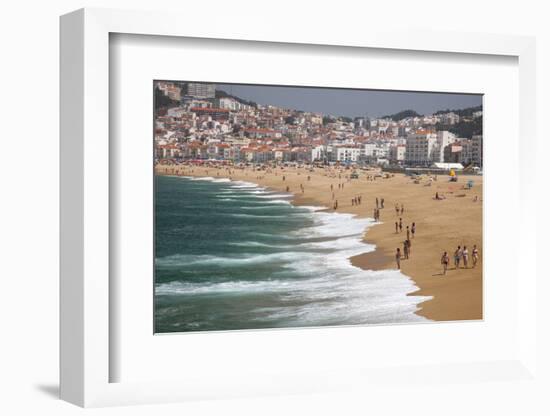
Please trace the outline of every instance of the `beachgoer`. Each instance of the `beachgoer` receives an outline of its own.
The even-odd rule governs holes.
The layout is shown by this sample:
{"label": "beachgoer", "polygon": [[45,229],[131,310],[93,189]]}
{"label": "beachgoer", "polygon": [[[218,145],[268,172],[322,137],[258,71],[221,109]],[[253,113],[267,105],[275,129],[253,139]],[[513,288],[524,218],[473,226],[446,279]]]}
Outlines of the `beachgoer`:
{"label": "beachgoer", "polygon": [[395,206],[396,217],[397,216],[399,216],[399,207],[397,203]]}
{"label": "beachgoer", "polygon": [[410,233],[409,226],[406,227],[407,240],[411,239],[410,238]]}
{"label": "beachgoer", "polygon": [[445,251],[442,256],[441,259],[441,263],[443,266],[443,275],[446,275],[447,270],[449,261],[449,257],[446,251]]}
{"label": "beachgoer", "polygon": [[395,259],[397,264],[397,268],[400,269],[400,265],[401,255],[400,248],[397,248],[396,251],[395,255]]}
{"label": "beachgoer", "polygon": [[395,225],[395,232],[398,233],[399,232],[398,229],[398,223],[396,220]]}
{"label": "beachgoer", "polygon": [[407,259],[409,258],[409,249],[408,244],[406,239],[403,243],[404,258]]}
{"label": "beachgoer", "polygon": [[416,228],[415,222],[413,222],[411,228],[412,237],[414,240]]}
{"label": "beachgoer", "polygon": [[377,196],[376,198],[376,208],[380,207],[379,206],[379,201]]}
{"label": "beachgoer", "polygon": [[475,268],[477,264],[479,256],[479,251],[478,253],[477,245],[474,245],[472,252],[473,269],[474,268]]}
{"label": "beachgoer", "polygon": [[464,268],[468,268],[468,256],[469,254],[466,246],[465,245],[462,251],[462,255],[464,266]]}
{"label": "beachgoer", "polygon": [[384,208],[384,198],[381,198],[381,208]]}
{"label": "beachgoer", "polygon": [[401,211],[400,209],[401,216],[404,212],[404,206],[405,205],[401,204]]}
{"label": "beachgoer", "polygon": [[399,230],[401,233],[403,226],[402,218],[399,218]]}
{"label": "beachgoer", "polygon": [[461,247],[462,246],[458,246],[457,250],[454,253],[454,259],[455,269],[458,269],[460,264],[460,260],[462,256]]}

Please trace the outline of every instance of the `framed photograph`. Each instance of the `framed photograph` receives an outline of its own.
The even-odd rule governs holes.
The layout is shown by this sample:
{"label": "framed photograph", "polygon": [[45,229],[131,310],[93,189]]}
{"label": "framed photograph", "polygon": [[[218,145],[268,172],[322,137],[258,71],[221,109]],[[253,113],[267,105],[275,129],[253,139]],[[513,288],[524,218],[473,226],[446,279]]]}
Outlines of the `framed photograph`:
{"label": "framed photograph", "polygon": [[61,17],[61,398],[81,406],[96,406],[369,389],[396,381],[429,390],[429,383],[534,380],[536,367],[535,238],[536,218],[524,214],[534,195],[527,167],[535,145],[535,50],[532,38],[466,33],[405,33],[397,28],[350,29],[330,37],[321,29],[280,31],[268,24],[243,36],[217,26],[211,30],[193,21],[181,28],[181,15],[86,9]]}
{"label": "framed photograph", "polygon": [[403,323],[483,319],[482,238],[483,177],[482,94],[414,92],[154,80],[155,220],[155,333]]}

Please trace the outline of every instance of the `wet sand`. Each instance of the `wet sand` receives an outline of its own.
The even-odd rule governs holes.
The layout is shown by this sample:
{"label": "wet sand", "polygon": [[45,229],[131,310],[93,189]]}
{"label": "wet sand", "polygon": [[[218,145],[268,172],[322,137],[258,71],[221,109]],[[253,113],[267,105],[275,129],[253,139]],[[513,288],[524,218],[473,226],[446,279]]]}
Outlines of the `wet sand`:
{"label": "wet sand", "polygon": [[[482,177],[461,175],[457,182],[449,182],[447,176],[439,175],[436,181],[430,181],[426,175],[417,183],[403,174],[396,174],[388,178],[366,179],[375,175],[375,171],[358,171],[359,179],[348,179],[352,170],[315,168],[313,172],[303,168],[279,168],[268,171],[254,171],[250,168],[245,169],[186,166],[158,166],[156,170],[157,174],[178,174],[190,176],[226,177],[235,180],[244,180],[281,191],[287,190],[295,195],[293,204],[325,206],[332,212],[334,201],[338,201],[337,212],[351,213],[372,219],[377,197],[384,200],[384,208],[380,210],[380,223],[369,228],[364,241],[375,244],[377,250],[350,258],[353,265],[368,270],[396,269],[395,254],[397,246],[403,251],[403,242],[406,238],[406,226],[416,222],[416,234],[411,240],[411,258],[401,260],[401,271],[413,279],[419,290],[408,295],[418,295],[433,296],[431,300],[419,304],[418,314],[429,319],[440,321],[482,319],[482,261],[483,257],[482,240]],[[454,269],[453,254],[458,245],[467,246],[470,254],[469,269]],[[451,264],[444,277],[440,261],[443,250],[448,252]],[[471,254],[474,243],[478,248],[481,257],[475,269],[471,267]],[[395,223],[401,216],[403,223],[403,232],[395,233]],[[352,197],[361,196],[361,205],[352,205]],[[403,214],[396,215],[395,204],[404,206]],[[469,179],[475,183],[472,189],[463,189]],[[438,200],[434,198],[436,192],[446,199]],[[478,202],[473,202],[474,196],[478,196]]]}

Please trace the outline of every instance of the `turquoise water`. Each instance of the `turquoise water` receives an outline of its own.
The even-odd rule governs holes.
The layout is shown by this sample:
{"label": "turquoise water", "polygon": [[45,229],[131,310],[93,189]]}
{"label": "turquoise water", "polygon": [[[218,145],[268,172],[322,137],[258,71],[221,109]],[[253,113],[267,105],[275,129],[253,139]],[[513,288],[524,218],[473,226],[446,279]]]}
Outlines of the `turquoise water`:
{"label": "turquoise water", "polygon": [[319,207],[296,207],[290,204],[289,195],[271,191],[246,182],[231,182],[225,179],[158,176],[156,180],[155,215],[155,332],[175,332],[390,323],[421,321],[421,317],[414,314],[417,304],[426,298],[405,296],[416,289],[412,281],[396,270],[380,271],[365,271],[352,266],[348,257],[373,250],[373,246],[362,243],[362,233],[373,222],[369,219],[358,219],[352,215],[326,212]]}

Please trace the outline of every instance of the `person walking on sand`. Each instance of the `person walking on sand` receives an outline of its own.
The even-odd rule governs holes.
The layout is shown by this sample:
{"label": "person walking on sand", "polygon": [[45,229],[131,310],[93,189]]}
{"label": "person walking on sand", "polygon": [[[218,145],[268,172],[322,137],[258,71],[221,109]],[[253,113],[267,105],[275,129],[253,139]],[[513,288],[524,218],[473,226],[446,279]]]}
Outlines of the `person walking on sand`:
{"label": "person walking on sand", "polygon": [[395,255],[396,265],[397,263],[397,268],[400,269],[400,265],[401,255],[400,248],[397,248],[396,251]]}
{"label": "person walking on sand", "polygon": [[403,226],[402,217],[401,219],[400,217],[399,222],[399,230],[401,233]]}
{"label": "person walking on sand", "polygon": [[399,232],[398,229],[398,223],[396,220],[395,225],[395,233],[397,234]]}
{"label": "person walking on sand", "polygon": [[409,226],[406,227],[407,240],[411,239],[410,238],[410,233]]}
{"label": "person walking on sand", "polygon": [[479,256],[479,251],[478,253],[477,245],[474,245],[473,247],[472,254],[473,268],[475,268],[477,264]]}
{"label": "person walking on sand", "polygon": [[409,249],[408,244],[406,239],[403,243],[404,258],[407,259],[409,259]]}
{"label": "person walking on sand", "polygon": [[399,205],[397,204],[396,203],[395,208],[396,216],[399,216]]}
{"label": "person walking on sand", "polygon": [[415,222],[413,222],[411,228],[412,237],[414,240],[416,228]]}
{"label": "person walking on sand", "polygon": [[381,204],[381,207],[383,210],[384,206],[384,198],[381,198],[381,202],[380,200]]}
{"label": "person walking on sand", "polygon": [[449,261],[449,257],[446,251],[445,251],[442,256],[441,259],[441,263],[443,266],[443,275],[446,275],[448,267]]}
{"label": "person walking on sand", "polygon": [[462,259],[463,257],[464,268],[467,269],[468,267],[468,256],[469,254],[466,246],[465,245],[462,251]]}
{"label": "person walking on sand", "polygon": [[404,212],[404,206],[405,205],[401,204],[401,209],[400,212],[402,216]]}
{"label": "person walking on sand", "polygon": [[376,198],[376,208],[380,207],[379,206],[379,200],[377,196]]}
{"label": "person walking on sand", "polygon": [[461,246],[458,246],[456,251],[454,253],[454,261],[455,269],[459,269],[460,261],[461,256],[462,258]]}

